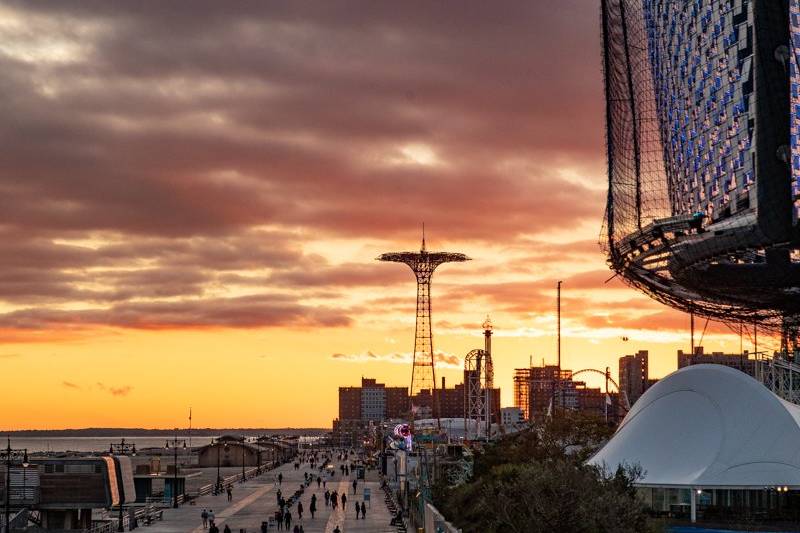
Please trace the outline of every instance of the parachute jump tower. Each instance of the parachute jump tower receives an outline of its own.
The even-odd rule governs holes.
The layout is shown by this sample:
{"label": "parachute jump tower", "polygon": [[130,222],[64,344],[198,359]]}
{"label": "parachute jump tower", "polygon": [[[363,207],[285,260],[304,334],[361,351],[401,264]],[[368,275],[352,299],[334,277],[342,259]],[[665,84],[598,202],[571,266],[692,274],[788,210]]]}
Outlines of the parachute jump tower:
{"label": "parachute jump tower", "polygon": [[431,252],[426,249],[424,226],[421,247],[419,252],[394,252],[380,255],[377,260],[382,261],[403,263],[409,266],[415,275],[417,283],[416,320],[411,386],[412,418],[423,418],[417,415],[424,408],[430,409],[431,416],[438,419],[439,413],[437,402],[434,355],[432,338],[430,289],[433,272],[441,264],[451,262],[462,262],[470,260],[464,253]]}

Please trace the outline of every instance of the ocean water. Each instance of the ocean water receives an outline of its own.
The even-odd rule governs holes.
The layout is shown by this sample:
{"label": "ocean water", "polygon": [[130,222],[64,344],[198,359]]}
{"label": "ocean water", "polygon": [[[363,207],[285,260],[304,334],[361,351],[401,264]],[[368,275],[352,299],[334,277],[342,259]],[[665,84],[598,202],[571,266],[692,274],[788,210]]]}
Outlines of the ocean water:
{"label": "ocean water", "polygon": [[[159,448],[164,447],[167,440],[172,440],[175,436],[136,436],[119,435],[115,436],[93,437],[11,437],[11,447],[15,449],[27,449],[30,453],[41,452],[105,452],[109,450],[111,443],[119,444],[123,438],[126,443],[135,444],[137,450],[148,448]],[[197,447],[207,445],[216,437],[210,436],[192,436],[190,441],[185,431],[177,435],[181,441],[186,440],[187,446]],[[318,433],[307,436],[300,436],[300,443],[310,443],[318,441]],[[264,433],[271,434],[280,434],[279,430],[269,430],[245,435],[248,437],[254,437]],[[0,433],[0,448],[5,448],[7,442],[5,436]]]}
{"label": "ocean water", "polygon": [[[175,437],[148,437],[119,435],[115,437],[25,437],[11,438],[11,447],[15,449],[26,449],[30,452],[64,452],[68,451],[87,452],[105,452],[109,450],[111,443],[119,443],[124,438],[126,443],[135,444],[137,449],[156,447],[164,447],[166,442]],[[213,437],[195,436],[190,439],[193,447],[202,446],[210,443]],[[7,442],[3,437],[0,441],[0,447],[4,448]],[[184,436],[179,436],[180,440],[185,438],[189,446],[189,439]]]}

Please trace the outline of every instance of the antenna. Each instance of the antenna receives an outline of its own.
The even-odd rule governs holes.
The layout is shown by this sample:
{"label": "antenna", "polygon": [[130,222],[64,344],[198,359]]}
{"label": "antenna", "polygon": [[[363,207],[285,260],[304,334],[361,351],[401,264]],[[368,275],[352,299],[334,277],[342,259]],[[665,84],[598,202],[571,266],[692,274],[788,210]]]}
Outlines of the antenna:
{"label": "antenna", "polygon": [[425,224],[426,223],[422,222],[422,242],[421,251],[425,252],[426,250],[425,230]]}

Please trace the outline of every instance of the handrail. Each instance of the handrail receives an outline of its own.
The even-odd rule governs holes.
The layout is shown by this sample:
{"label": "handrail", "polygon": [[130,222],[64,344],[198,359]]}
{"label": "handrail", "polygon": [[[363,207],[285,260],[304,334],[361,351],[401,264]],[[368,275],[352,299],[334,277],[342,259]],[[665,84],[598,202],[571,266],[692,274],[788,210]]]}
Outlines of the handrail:
{"label": "handrail", "polygon": [[[163,519],[163,511],[159,506],[173,503],[171,499],[167,499],[163,497],[146,497],[144,506],[135,509],[133,515],[138,520],[144,519],[149,516],[156,519]],[[118,520],[109,516],[109,520],[96,524],[92,528],[83,530],[83,533],[114,533],[118,526]],[[211,483],[201,486],[194,495],[180,494],[177,498],[179,505],[199,496],[208,494],[212,492],[215,484]],[[261,474],[268,472],[277,466],[277,462],[270,462],[245,470],[244,478],[253,478],[260,469]],[[242,480],[242,472],[221,479],[223,486]],[[124,513],[123,518],[123,527],[130,530],[130,522],[131,518],[129,513]]]}

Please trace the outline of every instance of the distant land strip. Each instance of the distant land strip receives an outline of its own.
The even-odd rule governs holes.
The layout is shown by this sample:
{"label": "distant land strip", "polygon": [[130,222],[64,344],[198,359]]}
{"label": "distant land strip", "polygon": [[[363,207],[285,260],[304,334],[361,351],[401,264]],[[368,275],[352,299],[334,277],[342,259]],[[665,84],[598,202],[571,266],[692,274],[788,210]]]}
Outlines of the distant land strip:
{"label": "distant land strip", "polygon": [[[0,430],[0,435],[4,435],[20,437],[114,437],[118,436],[147,437],[175,436],[175,429],[118,428],[77,428],[73,429]],[[210,437],[228,434],[233,435],[243,435],[252,436],[266,434],[297,435],[319,435],[329,432],[331,429],[319,428],[285,428],[191,428],[191,436]],[[188,433],[188,428],[178,428],[179,435],[184,435]]]}

